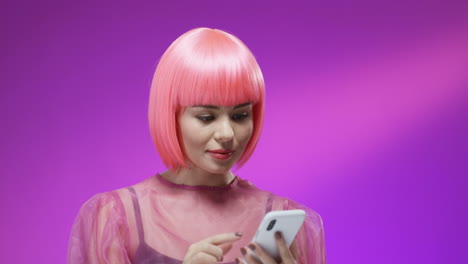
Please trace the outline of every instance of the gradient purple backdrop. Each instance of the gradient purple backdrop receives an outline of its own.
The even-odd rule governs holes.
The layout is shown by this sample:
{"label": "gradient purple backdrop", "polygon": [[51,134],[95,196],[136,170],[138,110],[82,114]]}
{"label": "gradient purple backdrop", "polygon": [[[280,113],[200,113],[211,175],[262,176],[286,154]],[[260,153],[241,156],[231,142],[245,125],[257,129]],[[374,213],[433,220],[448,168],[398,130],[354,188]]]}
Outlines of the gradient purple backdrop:
{"label": "gradient purple backdrop", "polygon": [[148,133],[147,104],[151,78],[159,58],[172,41],[187,30],[202,26],[223,29],[236,35],[248,45],[259,61],[267,83],[267,102],[264,131],[256,152],[247,165],[235,173],[254,182],[257,186],[294,199],[316,210],[324,219],[329,263],[466,263],[467,236],[468,142],[468,1],[345,1],[329,2],[313,1],[274,3],[270,1],[177,1],[173,3],[106,1],[15,1],[2,2],[1,125],[1,237],[2,263],[65,263],[69,230],[81,205],[94,194],[131,185],[164,170]]}

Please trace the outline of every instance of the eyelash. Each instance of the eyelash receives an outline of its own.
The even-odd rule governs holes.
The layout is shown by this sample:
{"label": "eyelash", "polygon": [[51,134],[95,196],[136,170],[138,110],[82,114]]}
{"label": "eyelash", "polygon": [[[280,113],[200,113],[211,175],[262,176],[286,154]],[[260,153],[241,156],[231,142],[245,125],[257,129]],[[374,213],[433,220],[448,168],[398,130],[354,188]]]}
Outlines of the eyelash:
{"label": "eyelash", "polygon": [[[233,120],[236,121],[242,121],[250,116],[250,114],[248,113],[243,113],[241,114],[234,114],[232,117]],[[203,122],[207,123],[215,119],[215,117],[211,115],[209,116],[197,116],[197,118]]]}

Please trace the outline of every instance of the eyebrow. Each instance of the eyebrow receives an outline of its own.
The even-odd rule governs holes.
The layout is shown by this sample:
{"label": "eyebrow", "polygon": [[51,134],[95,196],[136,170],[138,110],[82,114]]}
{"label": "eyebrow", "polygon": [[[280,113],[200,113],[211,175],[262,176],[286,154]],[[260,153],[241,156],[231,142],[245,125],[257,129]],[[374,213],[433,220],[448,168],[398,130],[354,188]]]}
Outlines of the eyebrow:
{"label": "eyebrow", "polygon": [[[219,109],[219,107],[218,106],[210,105],[193,105],[190,107],[200,107],[214,109]],[[253,104],[251,102],[247,102],[247,103],[240,104],[233,107],[233,109],[236,109],[241,108],[245,106]]]}

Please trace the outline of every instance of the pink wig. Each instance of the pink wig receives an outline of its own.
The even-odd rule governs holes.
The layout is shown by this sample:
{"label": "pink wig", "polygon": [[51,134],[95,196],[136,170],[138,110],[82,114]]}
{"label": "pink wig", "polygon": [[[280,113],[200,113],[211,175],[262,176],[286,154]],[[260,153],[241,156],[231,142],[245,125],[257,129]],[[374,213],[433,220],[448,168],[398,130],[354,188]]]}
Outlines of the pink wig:
{"label": "pink wig", "polygon": [[254,124],[253,133],[243,154],[237,163],[237,167],[241,167],[251,156],[259,139],[263,121],[265,91],[263,76],[259,66],[250,50],[236,37],[221,30],[205,28],[197,28],[184,33],[172,43],[160,59],[153,78],[149,100],[149,126],[151,135],[157,149],[165,165],[174,169],[187,166],[184,157],[183,149],[181,148],[177,125],[176,115],[187,107],[193,105],[212,105],[231,106],[251,101],[253,105],[253,120]]}

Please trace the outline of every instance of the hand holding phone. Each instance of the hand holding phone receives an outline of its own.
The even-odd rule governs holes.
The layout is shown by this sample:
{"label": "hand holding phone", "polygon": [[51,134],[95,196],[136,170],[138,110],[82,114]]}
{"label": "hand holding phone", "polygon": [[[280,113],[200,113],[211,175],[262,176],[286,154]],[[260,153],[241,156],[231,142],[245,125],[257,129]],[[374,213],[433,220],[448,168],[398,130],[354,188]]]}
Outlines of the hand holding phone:
{"label": "hand holding phone", "polygon": [[285,240],[288,247],[290,247],[304,221],[306,215],[304,210],[286,210],[284,211],[273,211],[266,214],[263,219],[254,237],[253,242],[259,244],[272,258],[279,259],[279,253],[274,236],[277,231],[281,232]]}

